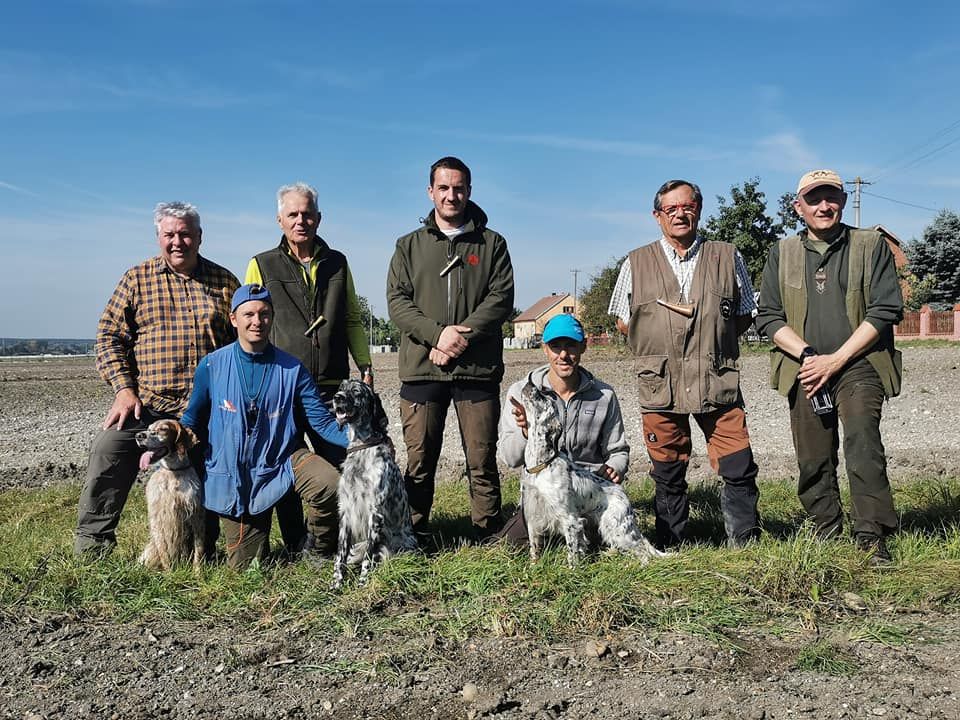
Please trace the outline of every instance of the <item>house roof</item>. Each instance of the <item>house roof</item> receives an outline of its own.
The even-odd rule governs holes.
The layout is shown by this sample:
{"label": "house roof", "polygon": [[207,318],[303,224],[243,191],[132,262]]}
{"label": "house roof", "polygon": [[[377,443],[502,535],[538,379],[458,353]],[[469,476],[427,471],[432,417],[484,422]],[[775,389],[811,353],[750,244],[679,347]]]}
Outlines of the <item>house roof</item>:
{"label": "house roof", "polygon": [[535,321],[551,309],[557,305],[572,297],[567,293],[557,293],[541,298],[515,318],[513,322]]}
{"label": "house roof", "polygon": [[903,244],[898,237],[892,232],[882,225],[878,224],[873,227],[873,229],[881,233],[892,240],[896,245],[900,246]]}

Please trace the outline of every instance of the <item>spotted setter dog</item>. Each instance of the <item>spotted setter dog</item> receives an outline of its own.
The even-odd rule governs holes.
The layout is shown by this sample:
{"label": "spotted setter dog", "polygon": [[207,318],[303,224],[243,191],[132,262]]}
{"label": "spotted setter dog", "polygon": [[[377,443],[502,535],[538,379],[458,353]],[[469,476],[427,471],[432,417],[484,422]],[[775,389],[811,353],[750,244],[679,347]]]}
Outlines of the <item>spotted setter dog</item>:
{"label": "spotted setter dog", "polygon": [[334,566],[333,587],[338,589],[343,583],[346,564],[362,557],[360,582],[364,583],[377,563],[400,552],[416,550],[417,544],[412,528],[410,513],[403,476],[395,460],[393,449],[385,430],[386,419],[378,399],[371,388],[358,380],[343,380],[333,400],[334,412],[338,423],[348,429],[349,444],[338,487],[339,527],[338,547]]}
{"label": "spotted setter dog", "polygon": [[561,422],[553,401],[536,388],[532,382],[527,382],[521,393],[528,425],[521,485],[523,510],[527,525],[531,560],[538,560],[548,535],[560,535],[565,539],[569,564],[574,565],[583,557],[589,546],[588,538],[597,538],[604,546],[637,556],[645,563],[664,554],[654,548],[639,530],[631,503],[622,487],[577,465],[558,449],[558,441],[562,431]]}
{"label": "spotted setter dog", "polygon": [[173,420],[164,419],[153,422],[146,430],[137,433],[136,442],[144,451],[140,460],[141,470],[157,463],[158,468],[146,482],[145,495],[147,504],[150,539],[139,558],[140,563],[151,569],[167,570],[176,564],[191,562],[196,569],[202,564],[204,556],[205,512],[201,501],[200,482],[188,456],[188,451],[198,443],[192,431]]}

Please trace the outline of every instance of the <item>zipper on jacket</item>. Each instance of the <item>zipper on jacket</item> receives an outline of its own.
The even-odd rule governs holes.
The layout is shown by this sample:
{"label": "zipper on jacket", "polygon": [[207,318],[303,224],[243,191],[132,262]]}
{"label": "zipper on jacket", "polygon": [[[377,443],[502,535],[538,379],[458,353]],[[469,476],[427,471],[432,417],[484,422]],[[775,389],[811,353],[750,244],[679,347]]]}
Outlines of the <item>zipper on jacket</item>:
{"label": "zipper on jacket", "polygon": [[[455,321],[452,305],[452,301],[451,286],[453,273],[447,273],[447,325],[452,325]],[[447,249],[446,258],[448,263],[454,258],[454,239],[448,238],[447,241]]]}

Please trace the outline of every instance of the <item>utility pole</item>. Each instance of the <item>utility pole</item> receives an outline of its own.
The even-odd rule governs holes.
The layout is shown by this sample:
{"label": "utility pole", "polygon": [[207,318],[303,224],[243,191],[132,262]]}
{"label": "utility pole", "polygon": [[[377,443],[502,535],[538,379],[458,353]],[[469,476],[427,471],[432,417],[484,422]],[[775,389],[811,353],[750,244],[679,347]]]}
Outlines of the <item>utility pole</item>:
{"label": "utility pole", "polygon": [[574,288],[573,292],[574,302],[574,316],[578,315],[577,314],[577,302],[578,304],[577,287],[578,275],[581,271],[578,269],[573,269],[570,271],[573,275],[574,281]]}
{"label": "utility pole", "polygon": [[848,182],[845,184],[854,186],[854,192],[853,205],[855,217],[855,226],[860,229],[861,226],[861,216],[860,212],[861,208],[861,186],[873,184],[873,183],[862,180],[858,175],[852,182]]}

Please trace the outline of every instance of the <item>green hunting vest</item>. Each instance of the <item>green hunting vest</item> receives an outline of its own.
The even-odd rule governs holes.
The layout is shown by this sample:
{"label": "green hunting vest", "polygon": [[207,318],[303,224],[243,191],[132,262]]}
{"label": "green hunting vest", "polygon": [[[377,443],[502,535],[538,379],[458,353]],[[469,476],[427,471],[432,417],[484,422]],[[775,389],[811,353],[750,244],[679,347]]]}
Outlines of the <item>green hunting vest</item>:
{"label": "green hunting vest", "polygon": [[[866,314],[866,304],[870,293],[873,255],[879,242],[886,242],[878,231],[852,229],[848,229],[848,282],[845,299],[846,311],[852,333],[863,321]],[[795,235],[779,241],[779,286],[787,325],[803,338],[807,309],[805,250],[800,235]],[[894,347],[892,326],[880,332],[880,337],[866,357],[879,376],[887,398],[898,396],[901,388],[902,368],[901,353]],[[771,386],[786,397],[795,383],[800,366],[799,362],[775,346],[771,351]]]}

